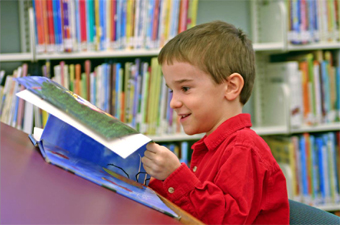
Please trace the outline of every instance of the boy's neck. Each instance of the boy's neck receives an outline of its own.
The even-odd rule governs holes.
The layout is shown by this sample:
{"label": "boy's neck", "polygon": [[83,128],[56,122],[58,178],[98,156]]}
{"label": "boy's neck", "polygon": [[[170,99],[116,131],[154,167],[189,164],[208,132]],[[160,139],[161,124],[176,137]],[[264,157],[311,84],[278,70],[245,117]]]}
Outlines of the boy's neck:
{"label": "boy's neck", "polygon": [[224,112],[225,112],[223,116],[224,117],[219,120],[219,123],[214,126],[214,129],[209,132],[206,133],[207,136],[213,132],[224,122],[229,119],[242,113],[243,105],[239,102],[234,101],[232,102],[227,102],[227,104],[220,107],[224,107]]}

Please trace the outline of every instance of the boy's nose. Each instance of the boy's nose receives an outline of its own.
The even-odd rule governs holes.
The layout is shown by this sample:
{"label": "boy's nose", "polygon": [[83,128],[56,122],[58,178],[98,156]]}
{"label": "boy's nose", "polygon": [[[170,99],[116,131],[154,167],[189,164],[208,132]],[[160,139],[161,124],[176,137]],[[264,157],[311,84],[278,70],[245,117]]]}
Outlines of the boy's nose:
{"label": "boy's nose", "polygon": [[175,95],[173,95],[170,102],[170,107],[174,109],[177,108],[181,107],[182,103],[181,101],[177,99]]}

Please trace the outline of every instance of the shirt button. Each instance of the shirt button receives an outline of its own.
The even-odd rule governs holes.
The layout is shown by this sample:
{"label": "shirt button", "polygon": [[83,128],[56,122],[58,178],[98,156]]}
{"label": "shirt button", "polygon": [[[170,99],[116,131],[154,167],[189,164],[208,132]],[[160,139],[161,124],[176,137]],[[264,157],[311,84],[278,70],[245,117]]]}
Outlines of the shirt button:
{"label": "shirt button", "polygon": [[197,168],[197,166],[194,166],[193,168],[193,172],[196,172]]}
{"label": "shirt button", "polygon": [[174,188],[173,187],[169,187],[168,190],[168,192],[172,194],[173,192],[174,194]]}

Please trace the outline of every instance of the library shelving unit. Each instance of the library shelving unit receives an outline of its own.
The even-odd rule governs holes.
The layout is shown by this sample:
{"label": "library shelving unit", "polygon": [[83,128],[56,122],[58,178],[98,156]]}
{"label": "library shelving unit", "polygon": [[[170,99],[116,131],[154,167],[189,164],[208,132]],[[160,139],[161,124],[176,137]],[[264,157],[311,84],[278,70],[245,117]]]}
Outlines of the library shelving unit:
{"label": "library shelving unit", "polygon": [[[289,103],[290,95],[288,86],[281,84],[266,86],[264,81],[266,76],[270,55],[276,53],[284,53],[296,51],[305,51],[325,49],[336,49],[340,51],[340,42],[323,42],[311,44],[299,45],[293,45],[289,43],[288,36],[288,16],[286,0],[274,0],[270,1],[254,0],[239,1],[233,0],[199,0],[197,16],[197,24],[215,20],[221,20],[229,22],[241,28],[251,37],[256,55],[256,63],[257,75],[253,95],[248,103],[254,126],[253,129],[260,135],[288,135],[309,132],[309,133],[316,132],[340,131],[340,122],[334,123],[311,126],[302,126],[299,128],[292,128],[290,125],[290,118]],[[78,52],[67,53],[37,54],[35,44],[33,17],[33,11],[28,10],[31,6],[30,1],[24,0],[19,0],[20,29],[22,52],[12,53],[0,53],[0,63],[5,64],[11,62],[22,61],[33,62],[41,60],[91,59],[96,58],[152,57],[156,56],[161,49],[149,50],[130,50],[108,51]],[[197,140],[203,136],[201,135],[188,136],[184,134],[177,134],[173,135],[161,135],[150,137],[156,141],[161,142]],[[340,204],[319,206],[322,210],[332,211],[340,211]],[[1,32],[2,37],[7,35]],[[3,2],[2,7],[7,6]]]}

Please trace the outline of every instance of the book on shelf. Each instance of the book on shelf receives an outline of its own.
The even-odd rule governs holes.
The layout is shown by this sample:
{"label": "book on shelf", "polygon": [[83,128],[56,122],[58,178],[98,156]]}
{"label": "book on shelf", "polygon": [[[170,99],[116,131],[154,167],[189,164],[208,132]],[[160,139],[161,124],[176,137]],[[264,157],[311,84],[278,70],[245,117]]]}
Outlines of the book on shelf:
{"label": "book on shelf", "polygon": [[282,62],[272,63],[268,64],[268,75],[266,78],[268,84],[271,85],[275,83],[283,83],[287,84],[290,89],[290,103],[289,107],[290,117],[290,126],[294,127],[298,127],[302,125],[303,112],[304,112],[301,87],[302,87],[301,71],[299,69],[299,65],[297,61],[288,61],[286,62]]}
{"label": "book on shelf", "polygon": [[335,132],[331,132],[312,134],[305,133],[300,135],[295,135],[291,137],[281,136],[266,136],[264,139],[271,149],[273,155],[279,164],[281,166],[285,167],[286,174],[290,174],[287,178],[287,187],[290,192],[289,198],[306,204],[318,206],[330,204],[340,204],[339,193],[340,193],[339,184],[339,172],[340,166],[339,162],[340,144],[340,131]]}
{"label": "book on shelf", "polygon": [[[133,61],[127,62],[120,62],[116,60],[109,60],[99,64],[94,61],[86,60],[82,63],[70,64],[66,61],[56,62],[52,64],[48,61],[39,69],[44,77],[50,78],[57,83],[92,103],[92,104],[128,124],[141,133],[154,136],[159,134],[159,136],[177,133],[184,134],[184,131],[180,129],[180,125],[177,121],[177,115],[169,105],[171,98],[171,94],[164,81],[160,66],[155,57],[145,62],[142,58],[137,58]],[[5,108],[3,103],[0,110],[1,117],[9,117],[9,107],[13,107],[9,100],[7,108]],[[4,87],[2,93],[5,102],[12,97],[8,97],[10,88]],[[42,111],[42,121],[43,128],[46,123],[48,117],[47,112]],[[18,120],[22,108],[18,107]],[[23,126],[23,121],[17,125]],[[5,85],[9,86],[9,83]]]}
{"label": "book on shelf", "polygon": [[340,7],[340,0],[321,0],[315,1],[289,0],[286,1],[287,5],[288,25],[288,40],[293,44],[304,44],[322,42],[333,42],[340,41],[340,13],[339,15]]}
{"label": "book on shelf", "polygon": [[196,25],[197,10],[198,0],[106,0],[32,0],[34,12],[34,18],[36,46],[37,53],[44,53],[82,51],[101,51],[123,49],[156,49],[162,46],[179,32]]}
{"label": "book on shelf", "polygon": [[37,145],[41,153],[46,161],[111,190],[140,203],[176,218],[179,216],[165,205],[160,199],[155,192],[146,186],[150,177],[146,173],[141,164],[141,158],[145,149],[145,145],[151,141],[151,139],[141,134],[132,128],[105,112],[99,109],[84,99],[55,82],[45,77],[35,77],[17,78],[16,81],[27,88],[16,95],[21,98],[50,113],[48,120],[44,129],[34,129],[34,133],[29,136],[33,144]]}
{"label": "book on shelf", "polygon": [[[296,127],[303,125],[316,125],[328,123],[340,122],[340,87],[340,64],[339,60],[340,50],[325,50],[327,51],[318,50],[314,51],[301,53],[273,55],[271,59],[272,63],[268,63],[268,75],[265,79],[272,84],[277,83],[280,81],[290,84],[289,87],[291,94],[291,107],[295,105],[300,108],[299,111],[302,117],[298,119],[298,114],[293,115],[291,110],[291,126]],[[293,69],[289,69],[293,64],[298,65],[298,72],[294,72]],[[290,79],[294,80],[299,82],[290,82]],[[286,69],[282,68],[286,65]],[[296,75],[300,72],[300,76]],[[285,71],[285,73],[280,73]]]}

